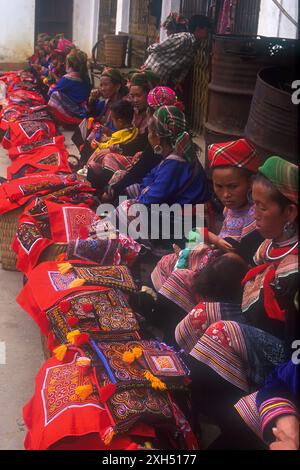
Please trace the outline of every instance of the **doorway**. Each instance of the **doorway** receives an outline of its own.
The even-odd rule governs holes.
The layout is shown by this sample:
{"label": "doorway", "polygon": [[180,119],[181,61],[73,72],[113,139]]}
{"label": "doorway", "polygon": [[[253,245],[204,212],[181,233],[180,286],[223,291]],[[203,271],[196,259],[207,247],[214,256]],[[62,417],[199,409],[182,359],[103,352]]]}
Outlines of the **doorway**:
{"label": "doorway", "polygon": [[36,0],[35,27],[35,40],[39,33],[46,33],[52,36],[63,32],[66,38],[72,41],[73,29],[73,0]]}

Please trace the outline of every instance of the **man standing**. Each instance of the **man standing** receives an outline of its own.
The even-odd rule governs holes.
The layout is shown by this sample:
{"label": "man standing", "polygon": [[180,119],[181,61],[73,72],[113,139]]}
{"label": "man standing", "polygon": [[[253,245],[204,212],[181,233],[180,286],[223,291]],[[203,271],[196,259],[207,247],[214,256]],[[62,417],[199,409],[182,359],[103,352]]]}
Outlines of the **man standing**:
{"label": "man standing", "polygon": [[180,91],[181,85],[186,77],[193,63],[198,48],[201,41],[207,39],[209,33],[212,28],[211,20],[207,17],[202,15],[195,15],[189,20],[176,13],[171,13],[166,20],[163,26],[167,31],[168,38],[163,42],[151,45],[148,49],[149,56],[143,67],[150,69],[161,77],[162,84],[168,85]]}

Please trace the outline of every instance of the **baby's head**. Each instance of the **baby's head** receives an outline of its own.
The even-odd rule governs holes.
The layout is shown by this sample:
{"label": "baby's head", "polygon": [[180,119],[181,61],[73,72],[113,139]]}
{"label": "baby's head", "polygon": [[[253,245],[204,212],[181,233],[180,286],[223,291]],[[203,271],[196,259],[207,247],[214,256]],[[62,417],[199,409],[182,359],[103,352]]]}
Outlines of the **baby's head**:
{"label": "baby's head", "polygon": [[242,282],[248,270],[248,267],[244,260],[238,255],[234,253],[230,253],[219,257],[211,262],[197,274],[194,284],[194,291],[199,300],[209,302],[238,303],[241,301],[242,293]]}
{"label": "baby's head", "polygon": [[125,129],[132,126],[132,122],[134,117],[134,108],[132,103],[126,100],[120,100],[112,104],[111,109],[111,118],[113,122],[114,127],[118,130]]}

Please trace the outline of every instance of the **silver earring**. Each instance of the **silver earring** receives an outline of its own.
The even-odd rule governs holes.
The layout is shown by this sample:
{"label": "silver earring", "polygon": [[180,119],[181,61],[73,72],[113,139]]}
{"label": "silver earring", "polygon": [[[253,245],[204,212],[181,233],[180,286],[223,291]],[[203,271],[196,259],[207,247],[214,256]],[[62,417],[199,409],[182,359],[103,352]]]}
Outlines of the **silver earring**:
{"label": "silver earring", "polygon": [[288,238],[292,238],[295,234],[296,232],[296,228],[295,224],[291,222],[287,222],[284,228],[284,232],[285,234]]}
{"label": "silver earring", "polygon": [[250,191],[252,190],[248,191],[247,197],[248,203],[252,205],[253,203],[252,191]]}
{"label": "silver earring", "polygon": [[156,145],[154,148],[154,150],[155,154],[162,155],[163,150],[161,146],[160,145]]}

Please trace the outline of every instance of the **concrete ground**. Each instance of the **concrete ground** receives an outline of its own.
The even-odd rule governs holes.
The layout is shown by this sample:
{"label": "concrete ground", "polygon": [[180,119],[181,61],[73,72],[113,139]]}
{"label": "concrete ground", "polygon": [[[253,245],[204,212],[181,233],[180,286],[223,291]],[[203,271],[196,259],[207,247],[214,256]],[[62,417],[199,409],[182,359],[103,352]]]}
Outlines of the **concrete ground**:
{"label": "concrete ground", "polygon": [[[0,263],[0,392],[0,450],[22,450],[24,439],[26,435],[26,428],[22,418],[22,408],[30,399],[33,395],[36,375],[44,361],[42,350],[40,333],[38,328],[28,315],[16,304],[16,297],[22,288],[22,274],[15,272],[9,272],[2,270]],[[7,156],[7,152],[0,145],[0,176],[6,177],[6,169],[10,162]],[[71,132],[65,133],[67,146],[70,153],[77,153],[70,141]],[[2,357],[5,349],[6,359]]]}

